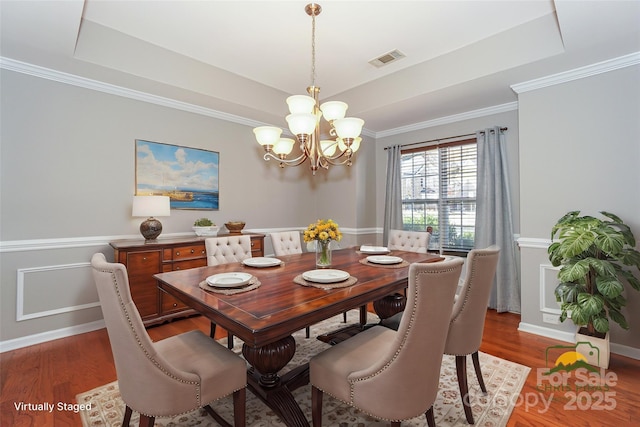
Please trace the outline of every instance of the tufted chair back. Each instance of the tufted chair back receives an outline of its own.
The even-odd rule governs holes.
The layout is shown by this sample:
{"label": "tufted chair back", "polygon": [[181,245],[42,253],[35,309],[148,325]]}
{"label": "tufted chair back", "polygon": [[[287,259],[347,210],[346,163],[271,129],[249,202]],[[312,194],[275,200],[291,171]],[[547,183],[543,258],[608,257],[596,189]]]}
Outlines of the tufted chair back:
{"label": "tufted chair back", "polygon": [[214,237],[205,239],[205,244],[207,256],[207,262],[209,266],[238,262],[243,260],[252,256],[251,249],[251,241],[250,236],[244,235],[232,236]]}
{"label": "tufted chair back", "polygon": [[309,363],[310,379],[312,386],[312,417],[314,426],[320,426],[323,393],[327,393],[377,418],[398,422],[416,417],[424,413],[433,421],[433,404],[437,395],[442,357],[455,293],[463,262],[460,258],[440,262],[410,264],[409,271],[406,309],[397,331],[380,326],[374,326],[312,357]]}
{"label": "tufted chair back", "polygon": [[426,253],[429,245],[430,233],[426,232],[422,232],[399,230],[390,230],[388,245],[388,249],[393,250],[398,250],[422,253]]}
{"label": "tufted chair back", "polygon": [[246,384],[246,364],[241,358],[197,330],[188,332],[155,342],[150,339],[131,295],[126,267],[122,264],[107,262],[103,253],[96,253],[91,260],[92,270],[114,358],[120,394],[126,405],[125,419],[134,410],[141,414],[141,426],[143,418],[152,420],[156,416],[173,416],[206,406],[213,401],[233,393],[242,399],[237,401],[236,425],[244,425],[244,392]]}
{"label": "tufted chair back", "polygon": [[286,232],[275,232],[270,234],[274,251],[276,256],[281,256],[291,254],[302,253],[301,238],[300,232],[296,231],[288,231]]}

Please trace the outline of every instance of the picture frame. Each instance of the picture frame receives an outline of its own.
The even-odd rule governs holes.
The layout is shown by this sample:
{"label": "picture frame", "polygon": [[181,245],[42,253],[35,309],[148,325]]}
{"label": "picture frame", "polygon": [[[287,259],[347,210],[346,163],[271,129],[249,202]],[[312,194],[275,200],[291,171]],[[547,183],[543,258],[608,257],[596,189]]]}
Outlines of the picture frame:
{"label": "picture frame", "polygon": [[135,159],[136,195],[160,195],[169,196],[171,209],[219,210],[219,152],[136,139],[135,144]]}

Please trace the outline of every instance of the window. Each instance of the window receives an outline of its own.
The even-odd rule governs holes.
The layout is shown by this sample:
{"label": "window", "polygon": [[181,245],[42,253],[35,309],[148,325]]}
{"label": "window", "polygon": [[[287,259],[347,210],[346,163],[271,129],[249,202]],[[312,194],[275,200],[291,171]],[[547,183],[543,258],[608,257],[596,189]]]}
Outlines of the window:
{"label": "window", "polygon": [[473,139],[415,149],[403,150],[401,158],[403,226],[405,230],[413,230],[424,231],[430,225],[433,229],[429,247],[453,251],[467,251],[473,249],[475,234],[476,194],[477,178],[477,145],[475,138]]}

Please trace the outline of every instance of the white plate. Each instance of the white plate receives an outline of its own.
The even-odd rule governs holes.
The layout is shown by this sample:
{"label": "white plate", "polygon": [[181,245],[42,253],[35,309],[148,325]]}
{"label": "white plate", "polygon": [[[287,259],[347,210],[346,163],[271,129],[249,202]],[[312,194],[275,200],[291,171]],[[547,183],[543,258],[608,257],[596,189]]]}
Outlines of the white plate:
{"label": "white plate", "polygon": [[267,257],[251,257],[243,260],[242,263],[245,265],[252,267],[268,267],[280,265],[282,262],[280,259]]}
{"label": "white plate", "polygon": [[364,253],[373,254],[386,254],[390,252],[389,248],[376,246],[362,245],[360,248],[360,252]]}
{"label": "white plate", "polygon": [[208,285],[219,288],[231,288],[240,287],[247,284],[251,280],[252,276],[251,274],[239,272],[231,272],[229,273],[222,273],[210,276],[206,280]]}
{"label": "white plate", "polygon": [[301,275],[304,279],[312,282],[321,283],[331,283],[340,282],[346,280],[350,277],[349,273],[341,270],[331,269],[318,269],[305,272]]}
{"label": "white plate", "polygon": [[391,256],[377,255],[379,256],[369,256],[366,258],[368,262],[379,264],[396,264],[400,263],[404,260],[403,259],[399,257]]}

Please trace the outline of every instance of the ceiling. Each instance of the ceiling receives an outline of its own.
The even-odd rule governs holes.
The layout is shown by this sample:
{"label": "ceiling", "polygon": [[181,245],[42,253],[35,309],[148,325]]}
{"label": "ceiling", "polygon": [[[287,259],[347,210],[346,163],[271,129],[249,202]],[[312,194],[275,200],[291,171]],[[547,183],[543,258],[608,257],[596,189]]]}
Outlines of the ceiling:
{"label": "ceiling", "polygon": [[[640,51],[640,1],[565,1],[561,0],[507,1],[349,1],[321,0],[322,12],[316,19],[316,85],[321,88],[320,100],[342,100],[350,105],[347,115],[364,118],[366,131],[374,135],[446,117],[516,102],[518,98],[510,86]],[[13,60],[224,113],[252,124],[267,123],[285,128],[286,96],[304,93],[311,82],[311,18],[303,11],[308,1],[138,1],[70,0],[66,1],[0,0],[1,57]],[[397,48],[406,57],[377,69],[368,62]]]}

